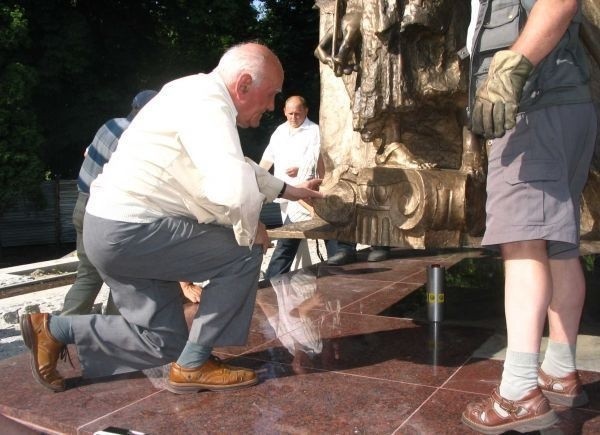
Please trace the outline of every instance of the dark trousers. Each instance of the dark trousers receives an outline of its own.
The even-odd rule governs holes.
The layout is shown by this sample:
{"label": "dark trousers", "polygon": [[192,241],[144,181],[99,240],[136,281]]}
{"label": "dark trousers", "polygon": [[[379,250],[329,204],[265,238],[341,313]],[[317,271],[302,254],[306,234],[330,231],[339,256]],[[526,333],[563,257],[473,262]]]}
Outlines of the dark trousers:
{"label": "dark trousers", "polygon": [[[295,257],[300,243],[303,239],[295,239],[287,238],[278,240],[265,274],[264,278],[268,280],[278,275],[289,272],[293,263]],[[325,243],[328,256],[334,255],[336,251],[336,240],[325,240]]]}

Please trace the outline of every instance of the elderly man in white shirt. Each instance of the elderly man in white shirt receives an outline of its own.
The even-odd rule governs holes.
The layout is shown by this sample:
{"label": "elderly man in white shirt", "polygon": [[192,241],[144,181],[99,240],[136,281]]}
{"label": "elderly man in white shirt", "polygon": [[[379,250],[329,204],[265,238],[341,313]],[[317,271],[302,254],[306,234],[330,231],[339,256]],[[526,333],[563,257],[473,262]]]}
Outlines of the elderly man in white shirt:
{"label": "elderly man in white shirt", "polygon": [[[320,139],[319,126],[308,118],[308,107],[306,101],[303,97],[295,95],[288,98],[285,103],[283,112],[287,121],[279,125],[272,135],[260,161],[260,166],[268,171],[274,164],[274,175],[289,184],[296,185],[307,180],[317,178],[320,147]],[[289,272],[302,242],[306,243],[303,239],[283,238],[278,240],[265,274],[265,279],[270,279],[280,274]],[[284,199],[279,199],[283,224],[300,222],[311,219],[311,211],[308,206],[301,201],[291,202]]]}
{"label": "elderly man in white shirt", "polygon": [[[114,302],[122,315],[51,316],[45,313],[26,315],[20,320],[24,342],[32,351],[33,374],[42,385],[54,391],[65,390],[65,380],[56,369],[58,357],[69,342],[76,345],[84,377],[97,377],[150,368],[172,362],[167,385],[174,393],[232,389],[256,384],[259,380],[253,370],[226,365],[211,354],[213,346],[245,345],[253,311],[262,256],[269,245],[269,238],[259,216],[262,204],[278,197],[294,200],[323,197],[317,190],[321,180],[315,179],[298,186],[288,185],[243,156],[236,127],[257,127],[264,112],[274,110],[274,99],[282,87],[283,71],[279,60],[266,46],[248,42],[229,49],[211,73],[185,77],[168,83],[135,119],[120,140],[119,147],[92,186],[84,227],[84,241],[89,257],[113,292]],[[188,333],[177,281],[209,283],[204,287],[201,303]]]}

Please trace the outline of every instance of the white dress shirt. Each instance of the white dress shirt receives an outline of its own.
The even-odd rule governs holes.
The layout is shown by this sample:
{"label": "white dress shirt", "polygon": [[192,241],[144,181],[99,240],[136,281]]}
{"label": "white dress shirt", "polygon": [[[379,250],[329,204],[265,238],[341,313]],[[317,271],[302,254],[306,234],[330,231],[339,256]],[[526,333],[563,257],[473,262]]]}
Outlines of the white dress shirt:
{"label": "white dress shirt", "polygon": [[236,126],[237,112],[222,78],[215,72],[181,78],[167,84],[140,112],[120,139],[118,148],[100,176],[93,182],[87,212],[100,218],[135,223],[148,223],[169,216],[181,216],[194,218],[201,223],[214,223],[233,227],[236,239],[241,246],[253,245],[262,204],[276,199],[284,184],[243,155]]}
{"label": "white dress shirt", "polygon": [[[319,126],[307,118],[298,128],[292,128],[287,121],[280,125],[271,136],[270,141],[261,159],[274,163],[274,176],[291,185],[295,185],[316,177],[316,170],[320,147],[320,141]],[[282,221],[286,223],[286,216],[292,222],[299,222],[311,218],[310,212],[299,203],[294,201],[278,200],[281,205]],[[299,167],[298,173],[295,177],[291,177],[286,174],[286,170],[291,167]]]}

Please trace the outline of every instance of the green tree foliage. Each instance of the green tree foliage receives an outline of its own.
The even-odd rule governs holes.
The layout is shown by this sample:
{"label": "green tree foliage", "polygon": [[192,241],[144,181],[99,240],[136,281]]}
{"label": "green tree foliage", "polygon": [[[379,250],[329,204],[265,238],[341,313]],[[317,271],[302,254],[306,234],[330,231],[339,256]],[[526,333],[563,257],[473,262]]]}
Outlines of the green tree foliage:
{"label": "green tree foliage", "polygon": [[318,43],[319,19],[319,13],[314,7],[314,0],[263,0],[263,15],[258,27],[258,32],[261,39],[277,53],[281,60],[286,74],[283,92],[285,96],[296,94],[301,94],[305,96],[311,105],[318,109],[319,93],[319,67],[318,62],[313,53]]}
{"label": "green tree foliage", "polygon": [[274,112],[264,116],[261,125],[258,129],[242,131],[241,136],[245,146],[244,150],[248,156],[258,161],[269,140],[270,135],[278,125],[285,120],[282,113],[285,99],[292,95],[301,95],[305,97],[309,105],[309,118],[318,123],[319,118],[319,101],[320,95],[318,62],[313,53],[318,43],[319,35],[319,13],[314,7],[314,0],[263,0],[257,2],[260,13],[259,20],[256,27],[256,37],[273,49],[280,59],[285,70],[285,80],[281,96],[278,100]]}
{"label": "green tree foliage", "polygon": [[23,9],[17,6],[0,5],[0,214],[21,196],[39,200],[39,184],[43,177],[43,166],[38,154],[41,136],[37,126],[35,113],[32,109],[32,95],[38,82],[38,77],[34,68],[29,65],[23,51],[27,49],[29,43],[28,34],[28,25]]}
{"label": "green tree foliage", "polygon": [[[263,3],[263,13],[259,18],[252,0],[11,0],[12,7],[3,6],[0,46],[0,72],[3,76],[0,115],[2,146],[2,169],[16,185],[25,186],[18,175],[27,173],[28,180],[36,184],[46,170],[52,177],[76,178],[85,149],[101,124],[109,118],[128,115],[132,98],[141,89],[160,89],[166,82],[185,75],[211,71],[226,48],[236,43],[249,40],[260,40],[270,45],[280,57],[286,71],[283,97],[295,92],[306,96],[311,105],[310,116],[316,120],[318,112],[318,65],[312,54],[318,38],[318,15],[311,0],[268,0]],[[243,148],[259,158],[276,124],[282,122],[283,98],[272,115],[266,116],[262,129],[242,131]],[[11,143],[12,159],[19,157],[32,166],[27,172],[5,155],[5,143]],[[8,174],[7,163],[16,173]]]}
{"label": "green tree foliage", "polygon": [[29,0],[29,13],[36,32],[36,57],[42,77],[39,90],[37,104],[46,142],[44,160],[48,162],[52,172],[64,178],[75,178],[82,158],[82,153],[97,129],[108,118],[127,115],[132,97],[141,89],[160,89],[164,83],[178,77],[212,69],[225,47],[249,37],[250,28],[254,25],[256,14],[249,0],[224,1],[214,0],[164,0],[160,1],[88,0]]}
{"label": "green tree foliage", "polygon": [[132,2],[123,0],[15,0],[21,7],[29,24],[29,36],[32,42],[27,51],[32,66],[40,76],[32,104],[44,138],[41,157],[53,175],[63,178],[75,178],[82,160],[84,150],[101,124],[111,117],[128,115],[132,98],[139,90],[149,88],[160,89],[165,82],[184,75],[211,70],[224,49],[233,43],[247,39],[256,21],[256,13],[250,0],[233,1],[211,0],[144,0]]}

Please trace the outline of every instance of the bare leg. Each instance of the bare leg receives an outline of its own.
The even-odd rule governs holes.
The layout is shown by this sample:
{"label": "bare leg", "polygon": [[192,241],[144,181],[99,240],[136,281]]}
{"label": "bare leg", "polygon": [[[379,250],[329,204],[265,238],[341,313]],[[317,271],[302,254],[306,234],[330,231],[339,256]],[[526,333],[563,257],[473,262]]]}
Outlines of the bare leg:
{"label": "bare leg", "polygon": [[576,366],[576,344],[582,310],[585,298],[585,281],[579,259],[575,258],[550,260],[550,265],[553,281],[553,293],[548,312],[550,331],[549,341],[539,375],[539,382],[550,402],[559,405],[571,407],[583,406],[588,403],[589,399],[582,385]]}
{"label": "bare leg", "polygon": [[502,246],[502,253],[505,264],[505,309],[508,344],[508,349],[519,352],[535,353],[539,352],[546,315],[552,296],[552,277],[546,249],[546,242],[542,240],[507,243]]}
{"label": "bare leg", "polygon": [[552,275],[545,240],[534,240],[502,244],[501,249],[505,267],[505,310],[508,342],[505,362],[500,387],[484,400],[469,403],[462,417],[463,422],[468,426],[484,433],[498,433],[513,430],[520,432],[527,432],[552,426],[559,419],[538,386],[538,365],[539,351],[544,324],[549,304],[552,298]]}
{"label": "bare leg", "polygon": [[553,292],[552,297],[548,311],[548,315],[550,330],[550,339],[556,342],[565,343],[575,345],[579,329],[581,315],[585,298],[585,281],[581,265],[578,258],[571,259],[550,260],[550,266],[553,284]]}

